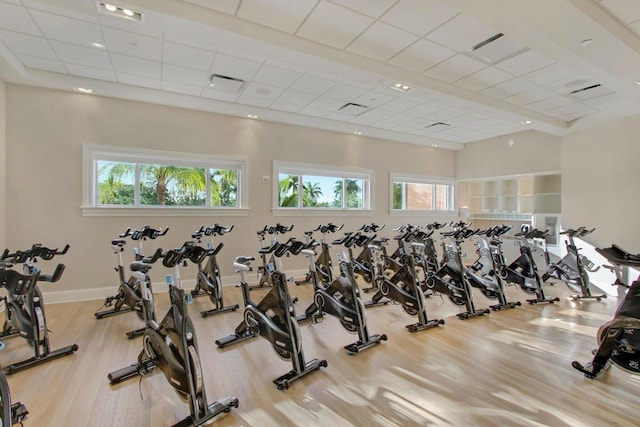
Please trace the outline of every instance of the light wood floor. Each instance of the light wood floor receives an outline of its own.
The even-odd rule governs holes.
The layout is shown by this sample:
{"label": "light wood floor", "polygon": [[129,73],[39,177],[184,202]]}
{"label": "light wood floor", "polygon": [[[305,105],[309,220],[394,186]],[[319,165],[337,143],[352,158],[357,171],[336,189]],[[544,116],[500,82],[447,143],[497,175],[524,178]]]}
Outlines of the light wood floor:
{"label": "light wood floor", "polygon": [[[197,313],[210,305],[208,299],[201,296],[190,308],[198,332],[199,346],[209,400],[229,395],[238,397],[241,406],[213,422],[219,426],[555,426],[580,427],[609,426],[637,426],[640,419],[640,381],[615,367],[596,380],[588,380],[569,366],[572,360],[588,361],[598,327],[612,316],[617,303],[614,299],[576,303],[563,299],[555,305],[527,306],[465,321],[455,318],[458,308],[437,296],[426,301],[430,317],[445,317],[445,326],[416,334],[407,333],[404,326],[412,321],[397,305],[368,310],[370,333],[386,333],[390,340],[357,356],[348,356],[341,347],[357,339],[344,331],[334,318],[327,317],[322,324],[301,327],[306,357],[327,359],[329,366],[292,385],[288,391],[277,391],[271,380],[292,368],[290,364],[277,357],[266,340],[258,338],[220,352],[213,340],[230,333],[242,317],[241,311],[202,319]],[[100,306],[100,301],[47,305],[47,315],[53,348],[76,343],[81,347],[77,354],[8,376],[13,398],[26,404],[30,412],[25,426],[169,426],[188,414],[188,406],[179,399],[160,371],[113,387],[108,384],[106,373],[134,362],[140,350],[140,339],[127,340],[123,333],[142,324],[132,313],[96,321],[93,314]],[[2,365],[31,356],[30,349],[21,338],[6,339],[7,347],[0,355]],[[292,294],[300,296],[299,311],[311,300],[311,286],[291,286]],[[226,303],[241,302],[240,289],[225,287]],[[547,288],[550,295],[569,296],[569,291],[563,284]],[[157,312],[161,318],[167,307],[166,295],[157,295]],[[517,287],[508,288],[511,298],[526,299]],[[477,303],[486,307],[488,300],[478,294]]]}

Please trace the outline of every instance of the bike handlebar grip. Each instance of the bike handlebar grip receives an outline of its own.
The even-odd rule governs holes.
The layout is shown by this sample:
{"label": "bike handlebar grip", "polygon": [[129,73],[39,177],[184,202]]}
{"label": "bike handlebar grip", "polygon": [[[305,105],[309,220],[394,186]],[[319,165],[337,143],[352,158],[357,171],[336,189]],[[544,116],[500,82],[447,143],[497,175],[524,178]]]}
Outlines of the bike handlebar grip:
{"label": "bike handlebar grip", "polygon": [[131,228],[127,228],[125,232],[119,235],[119,237],[123,238],[125,237],[129,237],[127,236],[131,235]]}
{"label": "bike handlebar grip", "polygon": [[150,257],[143,257],[140,261],[146,264],[151,264],[155,263],[158,259],[164,256],[162,249],[163,248],[158,248],[154,254]]}
{"label": "bike handlebar grip", "polygon": [[37,280],[40,281],[53,282],[57,282],[61,277],[65,269],[65,265],[63,264],[58,264],[53,274],[49,275],[40,275]]}
{"label": "bike handlebar grip", "polygon": [[5,249],[0,257],[0,260],[2,260],[6,259],[9,254],[9,249],[5,248]]}

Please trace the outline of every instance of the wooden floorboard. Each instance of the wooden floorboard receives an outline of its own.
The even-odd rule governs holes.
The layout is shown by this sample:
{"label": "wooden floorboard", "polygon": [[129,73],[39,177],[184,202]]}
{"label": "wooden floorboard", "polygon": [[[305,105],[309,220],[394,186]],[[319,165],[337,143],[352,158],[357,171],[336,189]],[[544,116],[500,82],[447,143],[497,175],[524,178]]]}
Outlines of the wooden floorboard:
{"label": "wooden floorboard", "polygon": [[[588,380],[569,366],[572,360],[588,361],[598,327],[612,316],[618,302],[614,299],[574,303],[565,298],[570,294],[564,284],[546,288],[548,293],[563,298],[554,305],[527,306],[464,321],[455,318],[458,308],[439,296],[426,300],[430,318],[445,318],[445,326],[415,334],[406,333],[404,325],[415,322],[397,305],[368,309],[369,332],[388,334],[389,341],[355,356],[348,356],[341,347],[358,338],[345,332],[335,318],[326,317],[323,323],[301,327],[306,358],[325,358],[330,366],[304,378],[286,391],[278,391],[271,381],[291,369],[291,364],[277,357],[266,340],[260,338],[220,351],[213,340],[229,334],[242,317],[242,311],[201,318],[198,312],[211,306],[207,297],[196,298],[190,309],[197,333],[208,399],[232,395],[240,399],[240,407],[216,419],[215,426],[548,426],[560,427],[637,426],[640,415],[640,380],[614,367],[596,380]],[[23,401],[30,411],[26,426],[132,426],[149,427],[170,426],[188,414],[188,406],[179,399],[160,371],[113,387],[107,382],[107,373],[134,362],[140,350],[141,339],[127,340],[124,332],[142,326],[133,312],[96,321],[93,314],[100,306],[99,300],[46,306],[53,349],[75,343],[81,347],[76,354],[8,376],[13,399]],[[2,365],[31,356],[30,347],[20,338],[5,339],[6,349],[0,353]],[[312,300],[311,286],[291,286],[291,293],[300,297],[299,312]],[[225,286],[226,304],[241,302],[240,289]],[[161,319],[167,307],[167,295],[156,295],[157,313]],[[514,287],[507,288],[510,298],[524,301],[527,296]],[[493,303],[478,294],[476,298],[479,307]],[[263,290],[251,293],[257,299]]]}

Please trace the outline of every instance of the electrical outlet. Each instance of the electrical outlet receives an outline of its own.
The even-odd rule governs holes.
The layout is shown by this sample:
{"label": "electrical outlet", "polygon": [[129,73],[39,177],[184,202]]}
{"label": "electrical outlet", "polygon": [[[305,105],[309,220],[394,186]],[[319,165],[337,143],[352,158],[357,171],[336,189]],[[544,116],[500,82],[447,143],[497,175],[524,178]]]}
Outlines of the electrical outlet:
{"label": "electrical outlet", "polygon": [[269,180],[270,182],[269,176],[265,175],[266,176],[262,176],[262,182],[265,183],[269,183]]}

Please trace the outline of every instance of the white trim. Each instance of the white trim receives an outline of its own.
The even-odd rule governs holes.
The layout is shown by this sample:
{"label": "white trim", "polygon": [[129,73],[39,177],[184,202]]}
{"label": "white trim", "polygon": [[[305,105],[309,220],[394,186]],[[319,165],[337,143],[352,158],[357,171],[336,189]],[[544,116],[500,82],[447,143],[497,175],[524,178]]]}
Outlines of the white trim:
{"label": "white trim", "polygon": [[526,173],[509,175],[505,175],[485,177],[471,178],[458,179],[455,181],[459,182],[482,181],[487,181],[508,179],[512,179],[524,177],[540,176],[553,175],[560,175],[562,174],[560,170],[555,171],[549,171],[534,173]]}
{"label": "white trim", "polygon": [[446,216],[457,217],[457,213],[454,211],[432,210],[408,210],[392,209],[388,212],[390,216],[394,216],[421,217],[444,217]]}
{"label": "white trim", "polygon": [[130,216],[134,217],[139,216],[191,216],[196,217],[205,216],[209,217],[242,216],[249,216],[249,209],[204,207],[155,206],[138,207],[130,206],[126,207],[122,206],[81,206],[83,216]]}
{"label": "white trim", "polygon": [[[374,170],[369,169],[302,163],[297,163],[274,160],[272,172],[272,211],[274,216],[304,216],[337,215],[371,215],[374,211],[374,182],[375,175]],[[362,191],[364,208],[333,208],[329,207],[309,208],[281,208],[278,203],[279,191],[279,173],[315,176],[323,176],[347,179],[360,179],[364,181],[364,185]],[[301,194],[299,191],[299,199]]]}
{"label": "white trim", "polygon": [[[206,154],[177,152],[116,146],[83,144],[82,203],[83,216],[125,216],[130,214],[134,216],[143,215],[161,216],[172,215],[183,216],[187,215],[196,216],[210,215],[219,216],[248,216],[248,201],[249,161],[246,157],[230,156],[221,157]],[[233,169],[238,171],[238,186],[237,195],[239,207],[217,207],[213,206],[199,207],[180,206],[167,208],[166,206],[106,206],[97,204],[98,172],[96,166],[96,160],[116,161],[127,163],[136,163],[136,171],[141,163],[156,163],[187,167],[196,167],[208,169]],[[210,202],[210,195],[206,194],[205,203]],[[183,213],[183,210],[192,210],[191,214]],[[136,173],[136,188],[138,188],[138,174]],[[101,214],[96,212],[105,211]]]}

